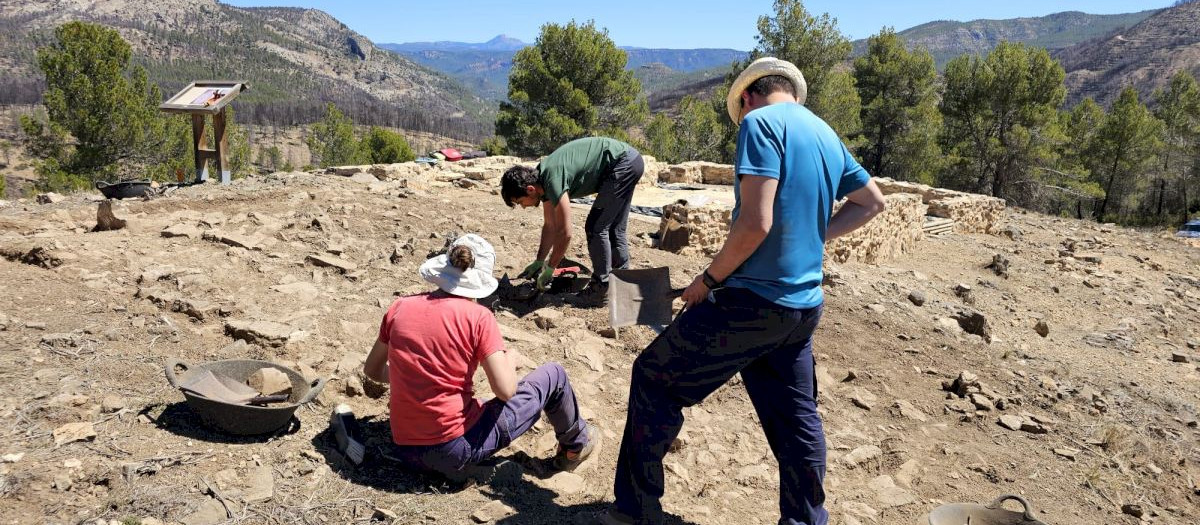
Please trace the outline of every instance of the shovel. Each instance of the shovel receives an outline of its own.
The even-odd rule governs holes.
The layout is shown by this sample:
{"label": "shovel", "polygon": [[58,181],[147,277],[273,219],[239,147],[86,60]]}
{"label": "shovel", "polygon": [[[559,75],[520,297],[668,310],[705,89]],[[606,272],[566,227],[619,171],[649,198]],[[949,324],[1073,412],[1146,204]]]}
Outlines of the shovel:
{"label": "shovel", "polygon": [[684,289],[672,289],[670,281],[669,267],[644,269],[628,269],[612,270],[609,281],[609,303],[610,323],[613,329],[632,325],[665,326],[671,323],[673,316],[672,301],[682,295]]}

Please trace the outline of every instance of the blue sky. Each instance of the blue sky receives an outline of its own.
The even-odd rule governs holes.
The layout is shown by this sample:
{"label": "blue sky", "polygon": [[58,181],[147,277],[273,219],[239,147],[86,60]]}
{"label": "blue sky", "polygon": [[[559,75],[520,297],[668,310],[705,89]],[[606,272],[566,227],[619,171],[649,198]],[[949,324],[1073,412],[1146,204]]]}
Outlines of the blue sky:
{"label": "blue sky", "polygon": [[[614,43],[624,46],[674,48],[731,48],[743,50],[753,49],[757,17],[772,13],[772,0],[604,0],[584,3],[560,0],[515,0],[505,1],[461,0],[452,2],[397,0],[221,0],[235,6],[275,6],[308,7],[323,10],[377,43],[448,40],[480,43],[502,33],[532,43],[543,23],[595,20],[598,27],[607,28]],[[813,14],[828,13],[837,20],[841,31],[853,39],[868,37],[886,25],[901,30],[934,20],[996,19],[1039,16],[1062,11],[1082,11],[1095,14],[1123,13],[1171,6],[1174,0],[982,0],[809,0],[803,4]]]}

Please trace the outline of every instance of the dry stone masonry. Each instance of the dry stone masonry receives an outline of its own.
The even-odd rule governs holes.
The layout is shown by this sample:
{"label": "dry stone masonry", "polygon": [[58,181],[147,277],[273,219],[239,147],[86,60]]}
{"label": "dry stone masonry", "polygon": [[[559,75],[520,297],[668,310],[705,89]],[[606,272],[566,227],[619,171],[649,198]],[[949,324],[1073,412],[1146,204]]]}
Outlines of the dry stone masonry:
{"label": "dry stone masonry", "polygon": [[[863,228],[828,243],[827,253],[831,261],[841,263],[849,261],[875,263],[892,259],[912,251],[925,236],[949,232],[1002,234],[1006,203],[1001,199],[884,178],[875,178],[887,201],[887,209]],[[379,191],[418,189],[425,190],[453,185],[484,190],[494,189],[502,172],[514,165],[536,166],[537,161],[524,161],[518,157],[495,156],[434,165],[413,163],[333,167],[326,172],[379,185]],[[725,240],[731,224],[731,211],[718,204],[695,206],[679,201],[664,207],[659,229],[659,248],[676,253],[711,256],[715,255]],[[734,166],[702,161],[692,161],[675,164],[661,162],[651,156],[644,156],[645,170],[639,185],[679,184],[732,185],[735,181]]]}

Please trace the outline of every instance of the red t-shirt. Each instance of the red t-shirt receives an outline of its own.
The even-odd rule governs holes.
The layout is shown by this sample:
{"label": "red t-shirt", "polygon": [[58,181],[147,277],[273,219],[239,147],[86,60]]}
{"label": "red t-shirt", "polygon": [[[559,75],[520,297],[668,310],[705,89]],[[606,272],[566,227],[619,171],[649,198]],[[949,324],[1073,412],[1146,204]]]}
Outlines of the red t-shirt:
{"label": "red t-shirt", "polygon": [[390,425],[394,443],[401,445],[426,445],[443,443],[462,436],[481,414],[482,402],[474,398],[473,377],[478,364],[493,353],[504,348],[499,327],[491,311],[469,299],[439,294],[421,294],[401,298],[394,302],[381,323],[379,340],[388,345],[390,392]]}

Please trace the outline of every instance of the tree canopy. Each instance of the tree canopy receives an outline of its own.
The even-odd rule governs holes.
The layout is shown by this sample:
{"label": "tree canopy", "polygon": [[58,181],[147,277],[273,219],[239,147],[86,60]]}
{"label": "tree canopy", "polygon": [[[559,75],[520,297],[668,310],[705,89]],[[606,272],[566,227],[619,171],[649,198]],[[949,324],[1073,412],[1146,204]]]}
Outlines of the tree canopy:
{"label": "tree canopy", "polygon": [[43,97],[46,114],[44,119],[22,117],[22,128],[30,142],[30,151],[41,159],[42,186],[54,189],[86,186],[95,180],[125,174],[144,176],[143,169],[154,176],[164,176],[170,167],[182,167],[187,160],[178,155],[186,138],[187,124],[178,118],[173,119],[157,111],[162,96],[159,87],[148,83],[144,69],[129,66],[131,48],[116,31],[102,26],[80,22],[71,22],[56,28],[54,42],[38,50],[37,61],[46,78],[47,87]]}
{"label": "tree canopy", "polygon": [[905,47],[904,40],[889,27],[869,38],[867,54],[854,60],[854,75],[860,99],[863,144],[857,150],[861,163],[872,175],[932,184],[941,160],[941,153],[935,141],[941,125],[941,116],[937,109],[938,94],[938,79],[932,55],[926,50],[910,51]]}
{"label": "tree canopy", "polygon": [[627,55],[615,45],[604,30],[598,30],[591,21],[581,25],[573,21],[566,25],[544,24],[534,44],[519,51],[514,58],[509,80],[508,101],[501,103],[496,123],[497,134],[506,140],[508,150],[516,155],[536,156],[548,153],[565,142],[588,135],[606,135],[627,138],[626,129],[645,121],[647,106],[638,81],[630,71],[625,70]]}

